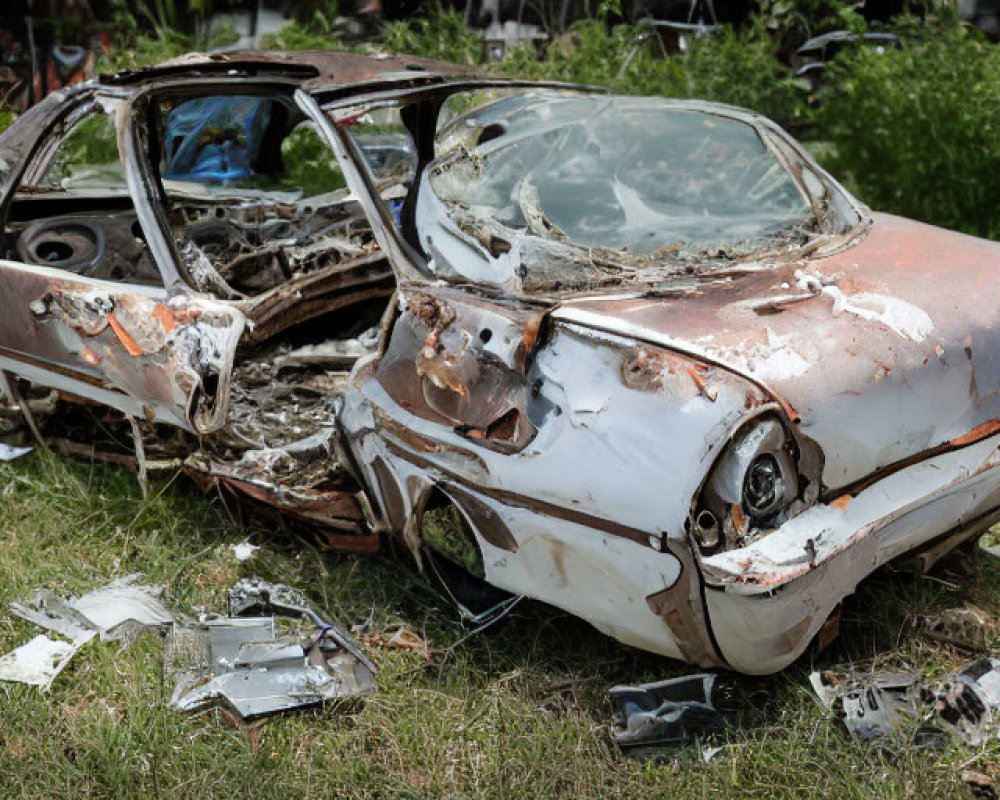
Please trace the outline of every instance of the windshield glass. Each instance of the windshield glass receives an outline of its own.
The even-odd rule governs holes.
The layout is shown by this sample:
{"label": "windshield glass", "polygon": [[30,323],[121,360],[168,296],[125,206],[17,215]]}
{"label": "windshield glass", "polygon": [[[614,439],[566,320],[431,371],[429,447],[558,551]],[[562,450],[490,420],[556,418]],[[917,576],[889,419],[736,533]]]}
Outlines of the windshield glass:
{"label": "windshield glass", "polygon": [[[696,261],[723,262],[805,242],[820,231],[814,208],[799,185],[751,125],[737,119],[684,107],[668,99],[603,96],[535,90],[493,101],[452,116],[438,132],[436,158],[426,170],[417,217],[422,244],[439,272],[455,271],[476,280],[521,283],[525,291],[622,282],[623,274],[653,270],[663,278]],[[441,234],[476,240],[490,265],[470,265],[468,249],[460,256]]]}

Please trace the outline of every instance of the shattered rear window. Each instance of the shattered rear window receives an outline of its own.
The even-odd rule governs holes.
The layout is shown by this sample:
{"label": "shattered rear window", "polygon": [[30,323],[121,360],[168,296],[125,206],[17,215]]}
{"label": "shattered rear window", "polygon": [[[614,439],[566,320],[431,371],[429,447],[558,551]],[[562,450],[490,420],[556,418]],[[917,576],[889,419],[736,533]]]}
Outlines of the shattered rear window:
{"label": "shattered rear window", "polygon": [[438,205],[463,234],[474,239],[494,257],[512,253],[499,263],[498,282],[504,282],[503,261],[515,261],[525,288],[556,288],[620,280],[621,273],[706,258],[730,259],[759,253],[792,243],[802,243],[817,226],[812,205],[796,181],[748,123],[701,111],[679,108],[668,99],[573,95],[538,91],[497,100],[454,117],[438,132],[436,160],[429,166],[428,179],[434,198],[424,201],[424,220],[430,222]]}

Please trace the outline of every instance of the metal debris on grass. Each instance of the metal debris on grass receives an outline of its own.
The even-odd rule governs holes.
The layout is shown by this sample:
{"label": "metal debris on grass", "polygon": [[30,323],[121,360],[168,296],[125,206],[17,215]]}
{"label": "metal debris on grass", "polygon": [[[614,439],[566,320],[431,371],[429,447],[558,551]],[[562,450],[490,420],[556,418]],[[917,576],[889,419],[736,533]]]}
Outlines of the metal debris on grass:
{"label": "metal debris on grass", "polygon": [[36,590],[26,604],[12,602],[9,606],[15,615],[69,641],[40,635],[0,658],[0,680],[39,686],[46,690],[79,649],[96,636],[105,641],[131,638],[147,630],[174,624],[174,618],[159,599],[163,587],[139,585],[135,582],[142,576],[137,574],[116,580],[105,586],[81,596],[64,599],[46,589]]}
{"label": "metal debris on grass", "polygon": [[715,674],[698,674],[635,686],[615,686],[608,691],[615,710],[614,739],[625,754],[643,757],[658,754],[663,748],[684,745],[724,731],[726,724],[725,709],[728,705],[728,687]]}
{"label": "metal debris on grass", "polygon": [[906,718],[918,718],[918,700],[916,696],[920,689],[916,675],[905,673],[879,673],[870,676],[863,681],[840,681],[831,673],[814,672],[810,676],[810,684],[826,709],[834,710],[839,721],[852,737],[865,742],[884,739],[898,732]]}
{"label": "metal debris on grass", "polygon": [[237,561],[242,562],[252,559],[261,546],[254,545],[245,539],[243,542],[229,546],[234,556]]}
{"label": "metal debris on grass", "polygon": [[92,631],[85,639],[68,642],[53,639],[41,634],[0,658],[0,680],[35,685],[47,690],[55,678],[79,649],[95,635]]}
{"label": "metal debris on grass", "polygon": [[174,617],[161,601],[162,587],[136,584],[142,575],[134,574],[111,582],[107,585],[76,598],[64,599],[45,589],[36,590],[27,604],[11,603],[10,608],[15,615],[48,630],[73,638],[80,629],[98,633],[102,641],[129,639],[151,628],[165,627],[174,624]]}
{"label": "metal debris on grass", "polygon": [[[323,620],[310,606],[303,593],[286,585],[269,583],[255,578],[241,580],[229,591],[231,617],[204,621],[172,629],[165,653],[166,671],[177,681],[169,704],[181,711],[196,711],[218,706],[245,719],[321,705],[330,700],[358,696],[375,690],[376,667],[340,628]],[[277,616],[308,623],[307,627],[294,626],[280,634]],[[270,616],[245,616],[249,614],[266,614]]]}
{"label": "metal debris on grass", "polygon": [[953,733],[969,746],[978,746],[997,736],[1000,708],[1000,658],[982,658],[967,665],[956,673],[934,683],[924,683],[913,673],[879,673],[860,678],[838,679],[829,673],[812,673],[810,681],[823,706],[834,711],[851,737],[862,741],[879,743],[892,742],[931,745]]}
{"label": "metal debris on grass", "polygon": [[968,606],[957,608],[948,608],[936,613],[918,617],[915,624],[930,638],[957,648],[975,653],[985,653],[990,651],[996,642],[1000,628],[992,615],[983,609]]}

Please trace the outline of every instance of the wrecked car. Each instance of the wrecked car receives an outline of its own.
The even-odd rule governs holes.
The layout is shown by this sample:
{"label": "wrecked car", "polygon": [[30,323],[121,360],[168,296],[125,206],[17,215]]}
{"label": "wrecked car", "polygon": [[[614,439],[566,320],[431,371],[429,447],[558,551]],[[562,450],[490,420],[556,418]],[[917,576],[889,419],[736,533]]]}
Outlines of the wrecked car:
{"label": "wrecked car", "polygon": [[58,449],[135,465],[178,464],[206,486],[223,485],[324,527],[333,546],[371,553],[385,536],[397,538],[469,616],[486,625],[524,595],[576,614],[624,643],[696,664],[769,674],[836,635],[840,603],[879,566],[905,558],[923,570],[1000,517],[1000,327],[995,276],[1000,245],[865,209],[776,124],[749,111],[697,101],[615,96],[584,87],[446,75],[349,56],[322,81],[302,63],[230,54],[102,80],[62,91],[23,115],[0,139],[4,236],[0,354],[7,416],[21,415],[38,440]]}

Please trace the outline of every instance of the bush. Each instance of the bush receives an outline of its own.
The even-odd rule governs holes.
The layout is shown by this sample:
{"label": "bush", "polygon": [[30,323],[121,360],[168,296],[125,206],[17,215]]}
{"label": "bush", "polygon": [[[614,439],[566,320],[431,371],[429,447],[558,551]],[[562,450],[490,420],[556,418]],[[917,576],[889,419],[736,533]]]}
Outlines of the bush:
{"label": "bush", "polygon": [[133,70],[154,65],[195,49],[194,37],[168,30],[164,30],[155,35],[137,34],[131,35],[119,46],[113,48],[98,59],[95,72],[100,73],[113,73],[124,70]]}
{"label": "bush", "polygon": [[685,84],[678,96],[695,97],[750,108],[773,119],[785,127],[798,129],[810,121],[811,112],[807,103],[807,91],[792,76],[790,69],[777,58],[778,42],[761,27],[753,26],[739,33],[725,28],[713,35],[695,40],[686,56],[681,57],[685,75]]}
{"label": "bush", "polygon": [[[808,117],[805,91],[792,80],[790,70],[777,57],[777,41],[759,24],[738,32],[726,27],[712,35],[693,40],[689,52],[665,57],[654,31],[645,24],[609,26],[604,18],[580,20],[566,35],[551,44],[540,59],[532,48],[515,49],[503,63],[483,68],[488,71],[509,76],[605,86],[621,93],[703,98],[753,108],[787,125],[797,126]],[[480,65],[481,43],[478,34],[467,29],[460,14],[434,7],[425,18],[392,23],[386,28],[385,45],[392,53],[405,53],[470,65]]]}
{"label": "bush", "polygon": [[833,141],[834,151],[827,164],[835,174],[846,175],[859,196],[873,207],[982,236],[1000,238],[1000,49],[960,26],[946,26],[907,42],[903,49],[880,53],[865,48],[841,56],[828,78],[821,105],[821,131]]}
{"label": "bush", "polygon": [[443,10],[440,5],[434,5],[425,18],[416,18],[389,23],[384,31],[384,42],[387,49],[394,53],[402,53],[468,65],[474,65],[480,62],[481,40],[478,34],[465,26],[463,16],[454,10]]}

